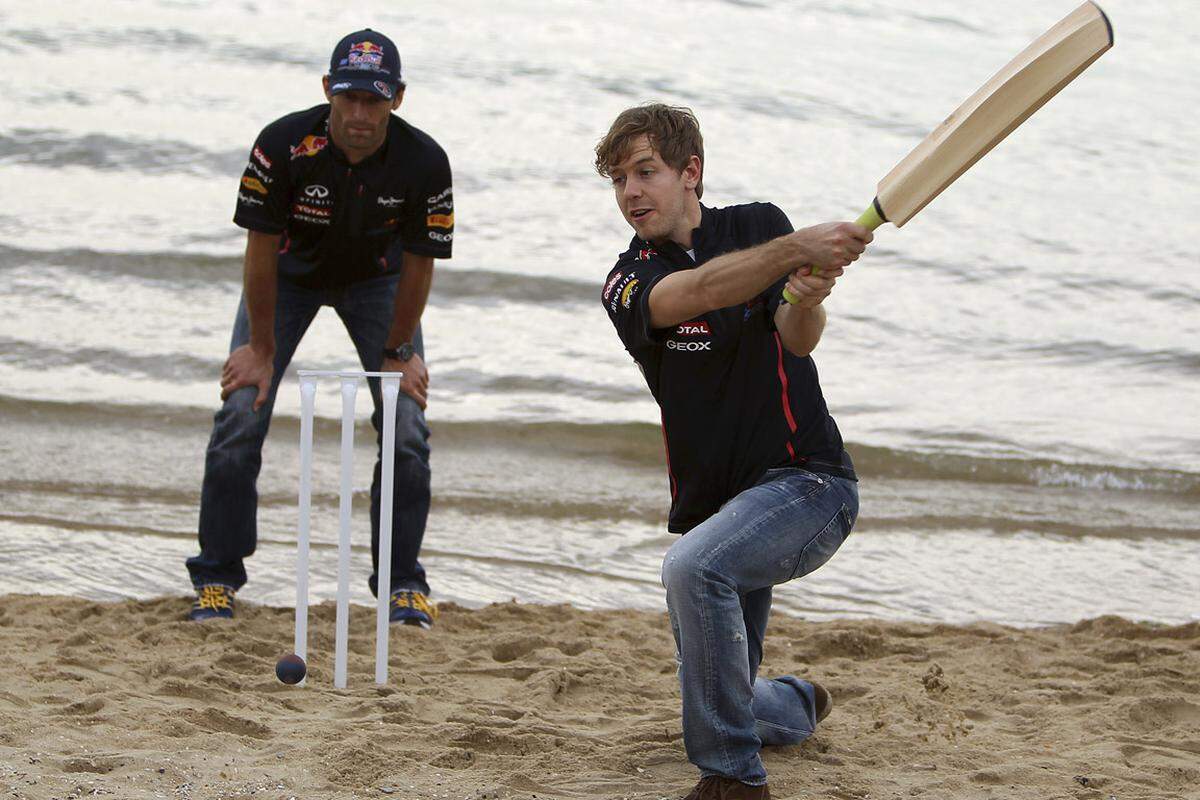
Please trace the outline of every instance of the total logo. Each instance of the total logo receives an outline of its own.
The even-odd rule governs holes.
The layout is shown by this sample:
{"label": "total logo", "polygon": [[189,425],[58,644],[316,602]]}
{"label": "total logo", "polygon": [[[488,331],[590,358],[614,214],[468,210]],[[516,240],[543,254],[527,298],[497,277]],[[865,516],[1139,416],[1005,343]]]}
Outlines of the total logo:
{"label": "total logo", "polygon": [[691,352],[702,351],[711,351],[712,341],[698,341],[680,342],[673,340],[667,340],[666,344],[666,348],[671,350]]}
{"label": "total logo", "polygon": [[301,203],[297,203],[293,205],[293,210],[297,215],[304,216],[304,215],[326,219],[331,217],[331,211],[326,208],[321,208]]}
{"label": "total logo", "polygon": [[683,336],[710,336],[711,332],[707,322],[703,320],[699,320],[684,323],[678,326],[675,334]]}
{"label": "total logo", "polygon": [[315,184],[305,187],[304,191],[305,196],[312,198],[326,198],[329,194],[328,188],[322,185]]}

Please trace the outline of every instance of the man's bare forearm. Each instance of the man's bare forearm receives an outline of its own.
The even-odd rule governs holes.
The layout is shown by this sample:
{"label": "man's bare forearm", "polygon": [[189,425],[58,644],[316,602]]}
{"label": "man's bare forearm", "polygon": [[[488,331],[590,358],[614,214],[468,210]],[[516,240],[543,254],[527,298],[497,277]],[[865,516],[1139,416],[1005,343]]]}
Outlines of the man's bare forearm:
{"label": "man's bare forearm", "polygon": [[712,310],[746,302],[803,263],[804,251],[792,235],[777,238],[757,246],[719,256],[693,270],[679,271],[666,276],[655,286],[650,299],[651,323],[656,328],[668,327]]}
{"label": "man's bare forearm", "polygon": [[428,256],[420,256],[404,252],[403,257],[403,267],[396,293],[392,324],[386,344],[390,349],[411,341],[420,322],[431,289],[433,269],[433,258]]}
{"label": "man's bare forearm", "polygon": [[780,278],[807,264],[820,269],[844,267],[859,256],[872,234],[855,223],[823,223],[784,235],[757,246],[717,257],[693,270],[682,270],[666,276],[655,285],[650,297],[651,325],[656,328],[665,328],[709,311],[745,302],[763,291]]}
{"label": "man's bare forearm", "polygon": [[808,355],[815,349],[821,338],[827,319],[824,306],[805,307],[786,304],[781,304],[775,315],[775,323],[782,342],[789,352],[802,357]]}
{"label": "man's bare forearm", "polygon": [[273,355],[275,349],[274,320],[278,286],[278,249],[280,236],[249,231],[244,263],[244,295],[250,327],[250,345],[253,350],[263,355]]}
{"label": "man's bare forearm", "polygon": [[746,302],[760,293],[778,280],[803,264],[804,252],[791,236],[783,236],[751,248],[722,255],[704,264],[695,271],[698,282],[697,287],[706,305],[711,309],[721,308]]}

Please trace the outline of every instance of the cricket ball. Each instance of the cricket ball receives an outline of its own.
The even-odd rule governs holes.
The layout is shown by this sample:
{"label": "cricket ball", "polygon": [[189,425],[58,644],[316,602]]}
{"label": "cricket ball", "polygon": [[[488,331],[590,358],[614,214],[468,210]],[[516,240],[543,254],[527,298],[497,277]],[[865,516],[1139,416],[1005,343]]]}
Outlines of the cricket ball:
{"label": "cricket ball", "polygon": [[295,684],[303,680],[306,674],[306,663],[299,655],[293,653],[284,656],[277,661],[275,672],[278,679],[285,684]]}

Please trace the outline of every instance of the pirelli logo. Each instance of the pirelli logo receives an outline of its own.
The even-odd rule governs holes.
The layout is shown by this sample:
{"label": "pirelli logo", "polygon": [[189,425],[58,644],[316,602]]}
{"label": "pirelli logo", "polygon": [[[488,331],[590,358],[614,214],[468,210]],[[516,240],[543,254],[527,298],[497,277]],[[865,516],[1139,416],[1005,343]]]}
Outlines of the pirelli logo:
{"label": "pirelli logo", "polygon": [[448,214],[428,214],[426,223],[428,227],[433,227],[447,229],[454,227],[454,213]]}
{"label": "pirelli logo", "polygon": [[240,180],[243,187],[249,190],[263,195],[267,195],[268,191],[259,179],[248,176],[245,176]]}

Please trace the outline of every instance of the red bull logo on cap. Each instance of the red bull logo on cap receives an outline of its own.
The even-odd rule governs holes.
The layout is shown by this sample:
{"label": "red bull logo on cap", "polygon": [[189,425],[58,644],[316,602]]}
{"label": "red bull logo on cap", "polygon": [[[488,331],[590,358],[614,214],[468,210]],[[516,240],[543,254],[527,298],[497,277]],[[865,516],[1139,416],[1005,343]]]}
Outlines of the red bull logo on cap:
{"label": "red bull logo on cap", "polygon": [[383,50],[381,46],[369,41],[351,44],[347,61],[347,67],[354,69],[382,70]]}
{"label": "red bull logo on cap", "polygon": [[328,145],[328,138],[322,136],[308,135],[297,145],[290,147],[291,155],[292,160],[302,157],[315,155]]}

